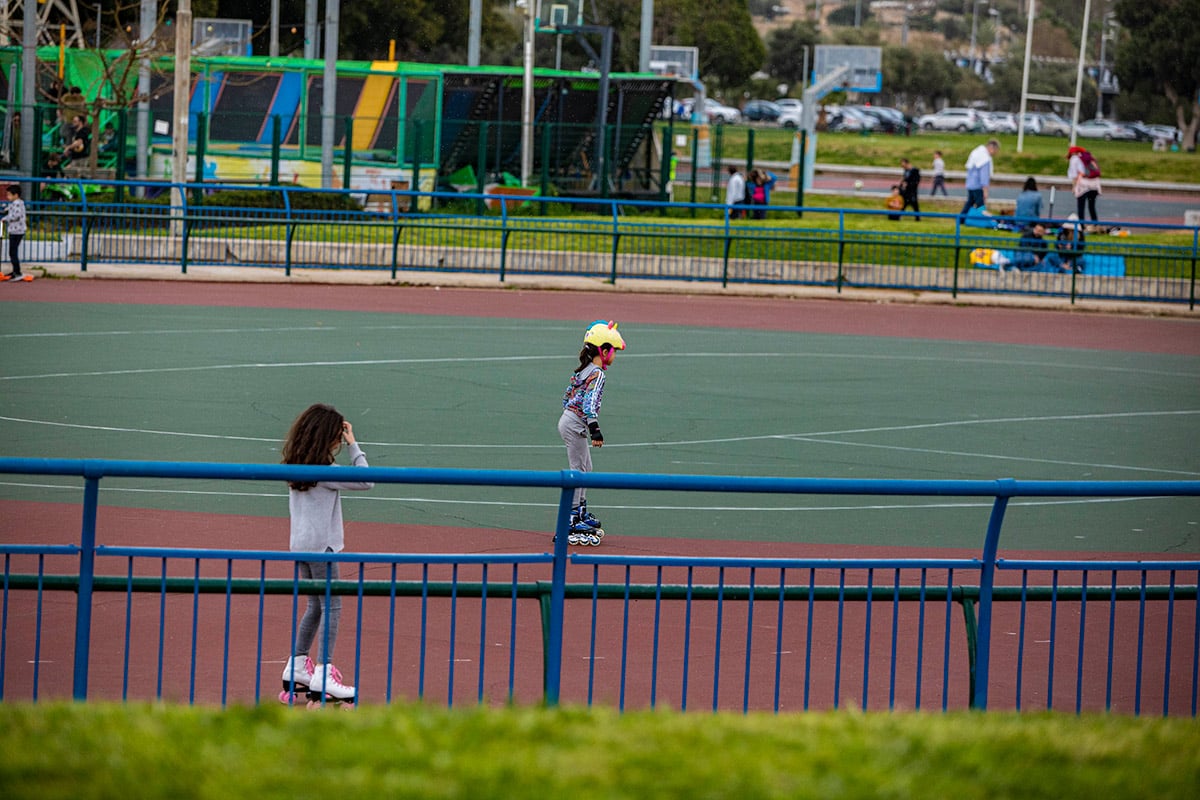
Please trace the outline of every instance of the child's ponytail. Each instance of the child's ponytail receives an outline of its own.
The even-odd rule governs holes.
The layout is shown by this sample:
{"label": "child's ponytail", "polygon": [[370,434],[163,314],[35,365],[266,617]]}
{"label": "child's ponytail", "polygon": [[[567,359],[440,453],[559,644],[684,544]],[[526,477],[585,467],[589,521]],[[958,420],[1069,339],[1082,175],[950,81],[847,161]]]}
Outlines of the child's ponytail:
{"label": "child's ponytail", "polygon": [[588,366],[599,353],[599,349],[595,345],[589,344],[585,344],[579,354],[580,363],[574,372],[578,373]]}

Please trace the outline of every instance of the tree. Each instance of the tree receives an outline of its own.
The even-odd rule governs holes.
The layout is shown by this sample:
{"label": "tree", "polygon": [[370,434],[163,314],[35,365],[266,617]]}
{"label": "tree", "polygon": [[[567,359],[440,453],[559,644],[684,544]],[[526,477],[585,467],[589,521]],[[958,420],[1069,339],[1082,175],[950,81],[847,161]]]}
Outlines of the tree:
{"label": "tree", "polygon": [[1160,0],[1154,3],[1145,3],[1140,0],[1118,0],[1115,8],[1116,18],[1123,28],[1124,36],[1117,49],[1116,70],[1124,91],[1154,93],[1165,97],[1174,109],[1177,127],[1182,131],[1183,147],[1190,152],[1195,151],[1200,118],[1200,33],[1200,0]]}
{"label": "tree", "polygon": [[804,84],[804,60],[803,53],[805,47],[809,50],[808,62],[811,70],[813,55],[813,49],[818,42],[818,35],[811,21],[794,22],[790,27],[776,29],[767,35],[767,58],[765,67],[767,72],[780,81],[799,86]]}

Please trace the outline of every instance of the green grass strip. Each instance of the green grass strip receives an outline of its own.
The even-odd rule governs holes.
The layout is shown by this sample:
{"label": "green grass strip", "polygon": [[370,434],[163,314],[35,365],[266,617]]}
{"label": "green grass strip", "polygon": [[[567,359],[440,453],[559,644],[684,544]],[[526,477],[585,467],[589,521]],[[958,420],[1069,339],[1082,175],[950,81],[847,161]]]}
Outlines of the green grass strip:
{"label": "green grass strip", "polygon": [[642,712],[619,714],[609,709],[446,709],[423,706],[366,707],[350,712],[278,707],[228,708],[94,704],[0,705],[0,782],[6,798],[299,798],[626,798],[863,798],[928,799],[1110,797],[1193,798],[1200,783],[1200,728],[1194,720],[1053,714],[810,713],[781,715]]}

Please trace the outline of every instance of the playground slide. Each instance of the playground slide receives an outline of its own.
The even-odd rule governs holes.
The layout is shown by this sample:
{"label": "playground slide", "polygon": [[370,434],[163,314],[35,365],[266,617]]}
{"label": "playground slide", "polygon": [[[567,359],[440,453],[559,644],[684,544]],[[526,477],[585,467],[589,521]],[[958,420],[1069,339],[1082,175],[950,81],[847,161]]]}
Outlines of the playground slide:
{"label": "playground slide", "polygon": [[[374,142],[391,90],[395,83],[394,75],[371,74],[366,77],[354,114],[353,147],[355,151],[369,149]],[[393,73],[397,66],[396,62],[376,61],[371,63],[372,70],[386,70]]]}

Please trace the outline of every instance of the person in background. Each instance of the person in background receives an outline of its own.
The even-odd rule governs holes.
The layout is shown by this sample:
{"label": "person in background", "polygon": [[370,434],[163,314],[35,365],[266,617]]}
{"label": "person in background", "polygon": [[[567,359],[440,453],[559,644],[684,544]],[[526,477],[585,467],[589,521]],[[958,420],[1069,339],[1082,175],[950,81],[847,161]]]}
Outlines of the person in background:
{"label": "person in background", "polygon": [[1036,180],[1031,176],[1025,181],[1022,191],[1017,197],[1014,214],[1018,227],[1023,228],[1031,227],[1042,215],[1042,197],[1039,192]]}
{"label": "person in background", "polygon": [[1097,220],[1096,201],[1101,192],[1100,169],[1093,156],[1084,147],[1072,146],[1068,150],[1068,169],[1067,176],[1072,182],[1074,195],[1077,202],[1077,216],[1079,220],[1085,219],[1085,206],[1094,224]]}
{"label": "person in background", "polygon": [[966,164],[966,180],[967,198],[960,212],[960,216],[967,214],[971,209],[979,207],[986,208],[987,195],[993,172],[993,158],[1000,148],[999,140],[991,139],[986,143],[975,148],[970,154]]}
{"label": "person in background", "polygon": [[935,150],[932,165],[933,182],[930,197],[935,196],[939,188],[941,189],[943,196],[948,196],[945,183],[945,164],[941,150]]}
{"label": "person in background", "polygon": [[11,184],[6,191],[8,204],[4,214],[0,221],[7,224],[9,244],[9,254],[12,267],[11,275],[0,275],[0,281],[19,281],[28,282],[33,280],[33,275],[22,275],[19,254],[20,245],[26,232],[26,210],[21,195],[21,188],[19,184]]}
{"label": "person in background", "polygon": [[1044,225],[1038,222],[1024,232],[1018,244],[1018,249],[1009,266],[1022,271],[1039,272],[1050,272],[1054,273],[1067,271],[1058,253],[1050,250],[1048,244],[1044,239],[1046,231]]}
{"label": "person in background", "polygon": [[756,169],[751,172],[751,180],[749,186],[752,204],[754,208],[752,215],[754,219],[766,219],[766,208],[770,203],[770,194],[777,180],[774,174],[762,169]]}
{"label": "person in background", "polygon": [[1056,250],[1065,268],[1078,272],[1083,272],[1083,252],[1086,246],[1086,239],[1082,224],[1079,222],[1077,214],[1072,213],[1060,228],[1056,238]]}
{"label": "person in background", "polygon": [[899,186],[903,201],[902,211],[911,206],[916,214],[915,221],[920,221],[919,197],[919,188],[921,177],[919,169],[913,165],[909,159],[903,157],[900,163],[904,172]]}
{"label": "person in background", "polygon": [[725,203],[728,208],[729,218],[738,220],[742,215],[742,209],[738,207],[745,203],[746,191],[747,184],[746,179],[734,165],[729,165],[727,169],[728,177],[726,185]]}

